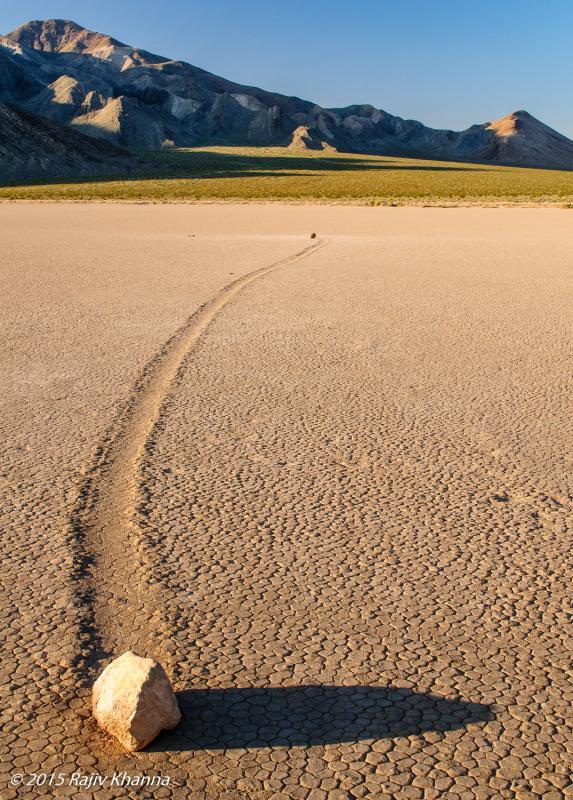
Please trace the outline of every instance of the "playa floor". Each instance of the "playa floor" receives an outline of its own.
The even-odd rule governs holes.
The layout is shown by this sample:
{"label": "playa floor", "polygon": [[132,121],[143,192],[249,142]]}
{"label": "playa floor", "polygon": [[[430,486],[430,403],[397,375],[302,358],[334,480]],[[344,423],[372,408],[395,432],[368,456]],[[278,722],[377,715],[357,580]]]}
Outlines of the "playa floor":
{"label": "playa floor", "polygon": [[[573,215],[560,209],[447,209],[256,205],[81,205],[1,204],[0,303],[0,525],[3,535],[1,798],[22,796],[340,800],[356,798],[479,800],[502,798],[559,800],[572,792],[571,588],[573,581],[573,355]],[[143,752],[127,755],[97,729],[90,715],[90,686],[106,662],[128,649],[160,659],[172,678],[185,718]],[[64,774],[62,786],[9,786],[11,775]],[[163,786],[125,787],[143,776],[162,776]],[[103,787],[85,782],[96,773],[107,777]]]}

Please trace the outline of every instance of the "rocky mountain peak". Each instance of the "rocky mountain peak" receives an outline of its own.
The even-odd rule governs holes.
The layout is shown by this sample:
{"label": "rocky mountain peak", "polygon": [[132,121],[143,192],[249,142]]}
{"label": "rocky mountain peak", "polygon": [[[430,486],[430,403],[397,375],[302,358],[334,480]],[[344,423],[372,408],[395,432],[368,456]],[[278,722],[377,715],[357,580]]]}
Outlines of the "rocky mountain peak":
{"label": "rocky mountain peak", "polygon": [[86,29],[74,21],[61,19],[50,19],[46,20],[33,20],[23,25],[14,31],[8,34],[9,38],[23,46],[46,52],[66,52],[89,53],[96,49],[111,47],[125,47],[125,45],[112,37]]}
{"label": "rocky mountain peak", "polygon": [[525,129],[532,131],[536,130],[541,130],[547,127],[528,112],[524,110],[518,110],[494,121],[489,124],[489,129],[495,132],[499,137],[517,135]]}

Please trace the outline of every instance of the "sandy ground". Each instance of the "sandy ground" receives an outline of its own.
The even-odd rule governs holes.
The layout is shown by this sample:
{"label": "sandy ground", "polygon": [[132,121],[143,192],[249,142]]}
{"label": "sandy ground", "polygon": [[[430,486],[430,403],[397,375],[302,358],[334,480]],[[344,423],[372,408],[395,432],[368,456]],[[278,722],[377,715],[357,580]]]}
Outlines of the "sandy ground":
{"label": "sandy ground", "polygon": [[[21,796],[229,798],[564,798],[571,789],[571,553],[573,228],[570,211],[542,209],[376,209],[355,207],[28,205],[0,206],[3,247],[0,255],[2,448],[0,482],[5,596],[2,608],[2,799]],[[129,758],[96,729],[89,716],[89,685],[107,659],[129,647],[159,657],[173,678],[185,716],[179,730]],[[170,787],[144,789],[70,787],[68,775],[115,771],[170,777]],[[6,788],[10,775],[55,771],[66,775],[65,786]]]}

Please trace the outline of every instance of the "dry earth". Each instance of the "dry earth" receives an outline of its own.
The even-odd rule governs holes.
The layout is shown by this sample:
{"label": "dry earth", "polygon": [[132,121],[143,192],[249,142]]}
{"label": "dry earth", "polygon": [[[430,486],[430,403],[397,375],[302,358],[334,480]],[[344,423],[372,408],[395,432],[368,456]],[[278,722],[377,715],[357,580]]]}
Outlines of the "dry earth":
{"label": "dry earth", "polygon": [[[355,798],[565,798],[571,791],[571,673],[572,393],[571,334],[573,225],[568,211],[539,209],[374,209],[350,207],[17,205],[1,207],[2,472],[0,476],[5,596],[2,607],[2,799],[17,796],[348,799]],[[160,737],[149,750],[127,757],[97,729],[89,717],[89,686],[107,659],[129,647],[163,661],[179,694],[185,720],[175,733]],[[171,777],[171,786],[153,790],[8,787],[13,773],[117,771]]]}

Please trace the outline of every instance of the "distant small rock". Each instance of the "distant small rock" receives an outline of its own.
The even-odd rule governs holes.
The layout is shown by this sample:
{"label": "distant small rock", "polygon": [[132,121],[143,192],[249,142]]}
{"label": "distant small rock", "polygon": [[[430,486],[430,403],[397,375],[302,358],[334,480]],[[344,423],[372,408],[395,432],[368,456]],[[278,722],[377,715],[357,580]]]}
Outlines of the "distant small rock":
{"label": "distant small rock", "polygon": [[510,498],[507,492],[500,492],[493,495],[493,500],[497,502],[508,502]]}
{"label": "distant small rock", "polygon": [[180,721],[181,714],[169,680],[162,666],[152,659],[141,657],[129,651],[110,663],[99,676],[93,687],[93,714],[99,725],[108,733],[116,738],[127,751],[137,751],[149,744],[161,731],[175,728]]}
{"label": "distant small rock", "polygon": [[310,237],[311,239],[315,239],[317,235],[314,231],[313,233],[311,233]]}

